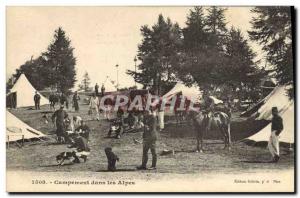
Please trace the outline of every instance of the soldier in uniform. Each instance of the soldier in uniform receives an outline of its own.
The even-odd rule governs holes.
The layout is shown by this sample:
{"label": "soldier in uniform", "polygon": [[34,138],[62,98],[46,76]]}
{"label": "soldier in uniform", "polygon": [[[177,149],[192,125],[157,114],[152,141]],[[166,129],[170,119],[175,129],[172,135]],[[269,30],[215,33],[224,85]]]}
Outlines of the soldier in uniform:
{"label": "soldier in uniform", "polygon": [[283,121],[281,117],[278,113],[278,111],[277,107],[272,107],[272,115],[273,115],[271,127],[271,133],[270,138],[268,143],[268,147],[273,159],[271,160],[275,163],[279,161],[279,136],[283,129]]}
{"label": "soldier in uniform", "polygon": [[64,107],[65,106],[61,105],[60,109],[54,112],[53,116],[52,114],[52,118],[53,124],[55,120],[57,130],[56,128],[57,141],[60,143],[64,143],[65,141],[65,119],[69,118],[67,113],[64,109]]}
{"label": "soldier in uniform", "polygon": [[40,100],[41,98],[37,91],[36,90],[34,97],[35,109],[38,110],[40,109]]}
{"label": "soldier in uniform", "polygon": [[143,143],[143,150],[142,165],[137,167],[137,169],[142,170],[143,170],[147,169],[148,155],[148,151],[150,150],[152,155],[152,166],[148,169],[156,169],[157,158],[156,149],[157,131],[156,126],[157,128],[157,120],[152,110],[145,110],[144,123]]}

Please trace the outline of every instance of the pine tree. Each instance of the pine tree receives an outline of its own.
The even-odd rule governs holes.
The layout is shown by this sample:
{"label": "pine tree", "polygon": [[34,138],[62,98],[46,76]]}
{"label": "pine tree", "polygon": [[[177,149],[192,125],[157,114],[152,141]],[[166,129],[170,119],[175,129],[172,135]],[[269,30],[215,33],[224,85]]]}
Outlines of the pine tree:
{"label": "pine tree", "polygon": [[258,69],[255,62],[254,63],[254,59],[256,55],[252,50],[249,45],[247,40],[243,38],[243,36],[240,30],[233,27],[229,30],[229,34],[228,38],[226,42],[226,46],[225,55],[227,60],[226,65],[229,65],[224,69],[228,70],[222,74],[225,74],[224,78],[226,78],[226,81],[230,81],[233,83],[238,83],[238,84],[242,83],[244,84],[253,82],[250,74],[252,74],[258,72]]}
{"label": "pine tree", "polygon": [[83,91],[88,92],[90,89],[90,78],[87,72],[86,71],[83,77],[83,79],[81,83],[80,85],[79,83],[79,89],[81,90],[85,90]]}
{"label": "pine tree", "polygon": [[226,46],[225,55],[226,59],[225,62],[226,66],[222,72],[222,78],[227,84],[231,89],[233,93],[236,88],[239,88],[240,92],[245,92],[244,97],[250,92],[258,88],[262,74],[261,70],[257,66],[255,61],[254,63],[254,59],[256,55],[250,47],[247,40],[243,36],[240,30],[232,27],[229,32],[226,42]]}
{"label": "pine tree", "polygon": [[[283,85],[293,85],[293,73],[294,75],[293,66],[292,33],[292,28],[291,11],[292,11],[290,7],[274,6],[272,7],[257,7],[251,10],[256,15],[251,22],[252,26],[252,30],[248,32],[251,40],[256,41],[261,45],[263,50],[267,53],[266,57],[268,62],[275,67],[276,72],[276,76],[279,83]],[[293,96],[293,88],[291,88],[289,92],[290,96]]]}
{"label": "pine tree", "polygon": [[159,15],[157,23],[150,28],[146,25],[141,27],[141,31],[143,38],[142,43],[138,47],[138,53],[137,57],[141,62],[138,66],[139,72],[135,73],[134,71],[127,71],[127,75],[128,74],[135,78],[135,81],[144,85],[145,88],[148,87],[153,89],[156,94],[161,95],[164,89],[170,85],[170,83],[175,82],[175,69],[179,62],[179,56],[181,45],[181,31],[179,25],[176,23],[172,23],[170,19],[165,20],[163,16]]}
{"label": "pine tree", "polygon": [[204,14],[203,7],[196,7],[188,14],[186,25],[188,26],[183,30],[184,38],[184,44],[183,63],[180,71],[186,75],[182,79],[186,82],[196,82],[202,90],[207,90],[224,83],[222,78],[223,74],[222,72],[226,66],[224,63],[226,59],[224,51],[225,47],[225,36],[227,36],[227,31],[225,27],[226,24],[224,20],[224,9],[213,7],[209,8],[207,17]]}
{"label": "pine tree", "polygon": [[66,92],[73,87],[76,81],[76,72],[75,70],[76,60],[73,54],[74,49],[71,45],[71,41],[67,37],[64,30],[60,26],[55,32],[54,36],[54,40],[49,46],[47,52],[43,53],[43,55],[47,61],[47,67],[49,67],[51,71],[49,74],[49,81],[55,83],[58,90],[62,92]]}

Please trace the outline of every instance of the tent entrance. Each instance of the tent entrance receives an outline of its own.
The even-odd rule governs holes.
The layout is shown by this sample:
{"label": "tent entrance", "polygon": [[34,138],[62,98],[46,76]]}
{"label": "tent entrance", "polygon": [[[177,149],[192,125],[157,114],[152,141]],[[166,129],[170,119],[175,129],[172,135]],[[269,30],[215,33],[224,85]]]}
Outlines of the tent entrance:
{"label": "tent entrance", "polygon": [[11,94],[7,95],[6,100],[6,107],[9,108],[16,108],[17,106],[17,96],[16,92],[12,92],[14,93],[9,93]]}

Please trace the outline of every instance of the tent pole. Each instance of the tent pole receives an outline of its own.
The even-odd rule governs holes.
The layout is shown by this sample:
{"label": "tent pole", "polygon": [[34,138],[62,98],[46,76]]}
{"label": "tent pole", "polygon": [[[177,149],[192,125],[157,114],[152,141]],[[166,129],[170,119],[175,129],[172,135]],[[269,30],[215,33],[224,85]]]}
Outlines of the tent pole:
{"label": "tent pole", "polygon": [[9,149],[9,135],[7,135],[7,149]]}
{"label": "tent pole", "polygon": [[22,135],[22,148],[24,145],[24,135]]}

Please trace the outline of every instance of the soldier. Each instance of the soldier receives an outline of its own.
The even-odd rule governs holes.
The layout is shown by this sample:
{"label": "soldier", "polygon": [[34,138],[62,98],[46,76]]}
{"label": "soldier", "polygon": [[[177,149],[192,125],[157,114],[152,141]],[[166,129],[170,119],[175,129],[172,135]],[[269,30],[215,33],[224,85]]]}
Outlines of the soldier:
{"label": "soldier", "polygon": [[77,91],[75,91],[75,92],[72,99],[73,101],[73,106],[76,112],[80,111],[79,110],[79,106],[78,102],[80,99],[79,94],[78,96]]}
{"label": "soldier", "polygon": [[88,141],[89,139],[90,129],[83,120],[80,121],[80,125],[79,127],[75,129],[75,133],[76,132],[82,137],[83,137]]}
{"label": "soldier", "polygon": [[271,133],[270,138],[268,143],[268,147],[270,152],[272,156],[272,161],[276,163],[277,162],[279,161],[279,134],[282,132],[283,128],[283,121],[281,117],[282,116],[279,116],[277,107],[272,107],[272,116],[273,114],[271,129]]}
{"label": "soldier", "polygon": [[144,130],[145,128],[143,135],[143,150],[142,165],[137,167],[137,169],[141,170],[145,170],[147,169],[148,153],[149,149],[150,149],[152,156],[152,165],[149,169],[151,170],[156,169],[157,158],[156,149],[157,131],[156,126],[157,128],[157,122],[152,110],[145,110],[144,125],[145,123]]}
{"label": "soldier", "polygon": [[65,119],[69,118],[67,113],[64,109],[64,107],[65,106],[61,105],[59,110],[55,111],[53,115],[52,114],[52,118],[53,124],[55,120],[56,126],[56,131],[57,139],[58,143],[64,143],[65,141]]}
{"label": "soldier", "polygon": [[94,115],[99,122],[100,118],[99,111],[100,102],[98,97],[94,94],[93,95],[90,99],[90,103],[89,106],[91,114],[93,117],[92,119],[94,119]]}
{"label": "soldier", "polygon": [[103,83],[101,87],[101,97],[103,97],[105,92],[105,88]]}
{"label": "soldier", "polygon": [[37,91],[36,90],[34,97],[35,109],[38,110],[40,109],[40,100],[41,98]]}
{"label": "soldier", "polygon": [[97,83],[96,82],[95,89],[95,93],[97,97],[99,93],[98,94],[99,87]]}

